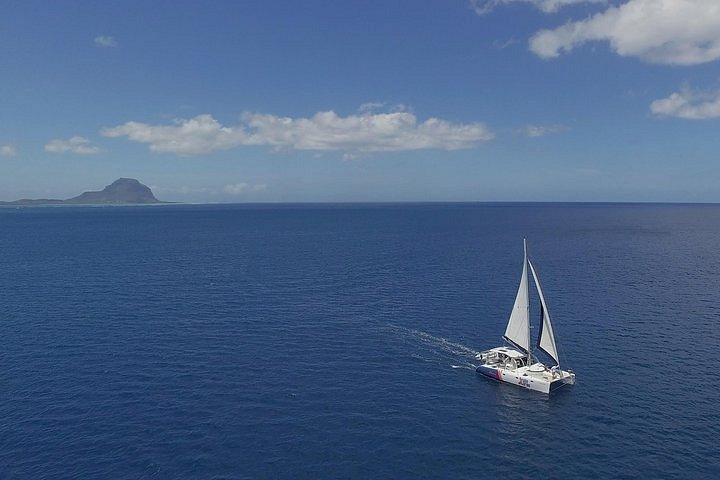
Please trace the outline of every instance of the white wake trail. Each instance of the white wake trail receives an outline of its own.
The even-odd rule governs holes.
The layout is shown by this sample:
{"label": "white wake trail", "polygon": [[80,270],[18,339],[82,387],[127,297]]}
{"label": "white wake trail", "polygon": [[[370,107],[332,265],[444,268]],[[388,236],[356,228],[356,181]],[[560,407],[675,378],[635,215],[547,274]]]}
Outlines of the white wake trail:
{"label": "white wake trail", "polygon": [[423,331],[390,324],[389,323],[388,328],[407,342],[411,344],[413,350],[412,357],[432,362],[440,360],[446,360],[450,363],[450,367],[454,369],[470,369],[474,370],[477,366],[472,363],[475,359],[479,351],[467,346]]}

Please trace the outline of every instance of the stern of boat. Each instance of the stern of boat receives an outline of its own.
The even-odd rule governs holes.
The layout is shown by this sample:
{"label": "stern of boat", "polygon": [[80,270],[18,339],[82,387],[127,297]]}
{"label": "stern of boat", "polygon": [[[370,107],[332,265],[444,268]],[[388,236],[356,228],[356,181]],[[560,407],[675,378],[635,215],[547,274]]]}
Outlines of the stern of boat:
{"label": "stern of boat", "polygon": [[568,385],[575,385],[575,373],[571,370],[566,371],[559,371],[556,378],[551,382],[550,387],[551,392],[563,386]]}

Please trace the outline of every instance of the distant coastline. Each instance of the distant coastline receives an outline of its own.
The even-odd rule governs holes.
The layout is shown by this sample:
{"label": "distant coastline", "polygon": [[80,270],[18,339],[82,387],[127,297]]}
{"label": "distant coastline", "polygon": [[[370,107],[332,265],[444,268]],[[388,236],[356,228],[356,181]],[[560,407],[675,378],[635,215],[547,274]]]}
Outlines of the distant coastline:
{"label": "distant coastline", "polygon": [[120,178],[115,181],[100,191],[87,191],[75,197],[63,200],[59,199],[23,199],[12,201],[0,201],[0,206],[43,206],[66,205],[120,205],[141,204],[145,205],[156,204],[169,204],[174,202],[165,202],[157,199],[150,188],[140,182],[136,179],[128,178]]}

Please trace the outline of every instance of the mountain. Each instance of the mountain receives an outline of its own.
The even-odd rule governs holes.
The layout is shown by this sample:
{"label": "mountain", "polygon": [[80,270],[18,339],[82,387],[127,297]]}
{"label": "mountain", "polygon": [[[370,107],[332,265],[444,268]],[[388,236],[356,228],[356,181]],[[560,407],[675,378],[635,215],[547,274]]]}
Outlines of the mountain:
{"label": "mountain", "polygon": [[34,205],[57,204],[84,205],[82,204],[147,204],[166,203],[160,201],[155,197],[150,188],[144,185],[135,179],[125,178],[120,178],[104,188],[102,191],[91,191],[85,192],[78,196],[66,200],[44,199],[24,199],[11,202],[0,202],[1,205]]}
{"label": "mountain", "polygon": [[93,191],[85,192],[78,196],[66,200],[62,203],[69,204],[99,204],[112,203],[110,204],[125,203],[141,204],[150,203],[160,203],[153,194],[150,188],[142,184],[137,179],[124,178],[120,178],[104,188],[102,191]]}

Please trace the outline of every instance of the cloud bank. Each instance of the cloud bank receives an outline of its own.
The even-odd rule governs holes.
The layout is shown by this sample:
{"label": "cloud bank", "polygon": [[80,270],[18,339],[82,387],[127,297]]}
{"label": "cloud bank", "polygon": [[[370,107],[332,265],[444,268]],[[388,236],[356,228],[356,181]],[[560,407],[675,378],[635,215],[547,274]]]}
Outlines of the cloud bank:
{"label": "cloud bank", "polygon": [[247,139],[247,133],[241,128],[224,127],[210,115],[200,115],[188,120],[175,120],[173,125],[152,125],[131,121],[117,127],[102,129],[101,134],[107,137],[119,137],[126,136],[132,141],[149,144],[152,151],[159,152],[169,152],[181,155],[190,155],[208,153],[217,150],[226,150],[243,144]]}
{"label": "cloud bank", "polygon": [[366,108],[358,114],[342,117],[331,111],[320,112],[309,118],[281,117],[268,114],[244,113],[240,125],[224,126],[209,114],[199,115],[190,119],[177,119],[170,125],[153,125],[132,121],[115,127],[103,129],[100,134],[109,137],[126,137],[133,141],[148,144],[151,151],[172,153],[180,155],[196,155],[243,146],[269,146],[280,150],[284,149],[367,153],[430,149],[454,150],[470,148],[493,138],[494,134],[481,123],[457,124],[434,118],[419,122],[413,113],[398,111],[390,113],[375,113]]}
{"label": "cloud bank", "polygon": [[89,139],[79,136],[75,136],[67,140],[57,139],[52,140],[47,144],[45,146],[45,151],[52,153],[71,153],[83,155],[91,155],[101,153],[103,150],[99,147],[91,145]]}
{"label": "cloud bank", "polygon": [[474,11],[479,15],[484,15],[489,13],[497,7],[514,3],[521,3],[530,4],[542,11],[546,13],[555,13],[563,7],[574,4],[589,3],[606,3],[607,0],[471,0],[470,3]]}
{"label": "cloud bank", "polygon": [[671,65],[693,65],[710,62],[720,58],[720,0],[630,0],[619,6],[614,6],[585,20],[570,22],[553,30],[541,30],[530,39],[530,49],[542,58],[553,58],[591,41],[608,41],[611,49],[621,56],[636,57],[651,63]]}
{"label": "cloud bank", "polygon": [[683,119],[702,120],[720,118],[720,91],[709,93],[695,92],[688,88],[686,88],[665,98],[656,100],[651,103],[650,108],[651,112],[655,115],[665,117],[674,117]]}

